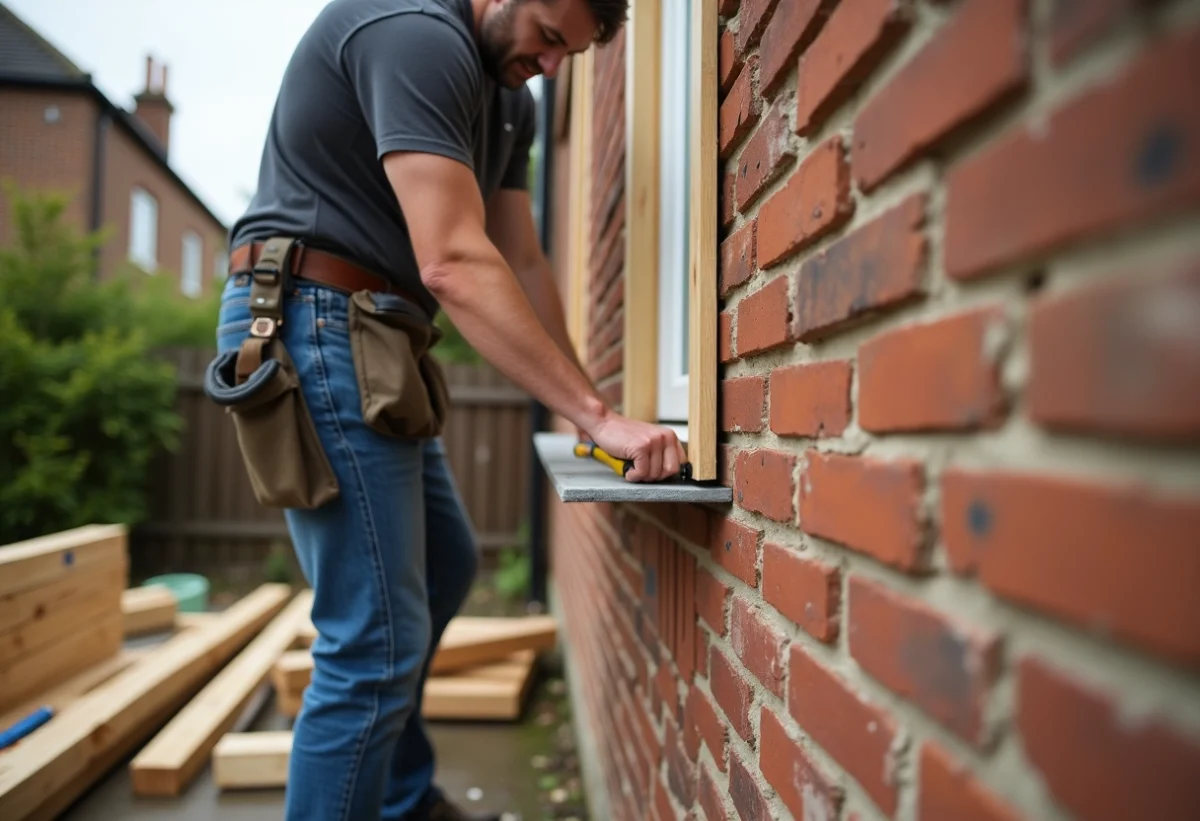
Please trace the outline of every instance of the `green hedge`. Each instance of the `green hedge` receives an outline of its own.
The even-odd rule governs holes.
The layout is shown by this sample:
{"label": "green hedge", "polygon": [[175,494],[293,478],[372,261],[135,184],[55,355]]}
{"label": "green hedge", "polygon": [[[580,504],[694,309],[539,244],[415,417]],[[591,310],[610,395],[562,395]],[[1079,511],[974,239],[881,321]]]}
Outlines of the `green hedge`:
{"label": "green hedge", "polygon": [[176,294],[178,278],[165,272],[153,277],[130,267],[110,281],[97,282],[93,276],[96,254],[106,240],[103,234],[82,235],[63,219],[67,200],[49,194],[26,194],[8,186],[5,190],[12,216],[10,240],[0,251],[0,545],[93,522],[135,524],[145,516],[146,469],[156,452],[176,447],[182,422],[174,411],[176,376],[173,367],[153,356],[153,351],[167,345],[212,345],[218,296],[192,301]]}

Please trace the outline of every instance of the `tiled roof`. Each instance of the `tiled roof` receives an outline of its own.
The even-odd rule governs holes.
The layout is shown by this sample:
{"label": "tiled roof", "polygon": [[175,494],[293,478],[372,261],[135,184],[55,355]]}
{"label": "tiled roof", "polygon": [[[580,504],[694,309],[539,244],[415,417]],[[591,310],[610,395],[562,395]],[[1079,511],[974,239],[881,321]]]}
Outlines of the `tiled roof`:
{"label": "tiled roof", "polygon": [[35,78],[49,80],[87,80],[86,74],[2,4],[0,4],[0,76]]}

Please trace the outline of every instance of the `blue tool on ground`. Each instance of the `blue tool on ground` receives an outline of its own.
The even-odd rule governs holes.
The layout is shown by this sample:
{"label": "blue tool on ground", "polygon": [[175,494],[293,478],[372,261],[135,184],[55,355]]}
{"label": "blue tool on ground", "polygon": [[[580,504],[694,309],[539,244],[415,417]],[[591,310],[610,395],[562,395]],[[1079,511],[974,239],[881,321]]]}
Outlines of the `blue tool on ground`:
{"label": "blue tool on ground", "polygon": [[51,719],[55,713],[52,707],[42,707],[17,722],[8,728],[0,732],[0,751],[15,744]]}

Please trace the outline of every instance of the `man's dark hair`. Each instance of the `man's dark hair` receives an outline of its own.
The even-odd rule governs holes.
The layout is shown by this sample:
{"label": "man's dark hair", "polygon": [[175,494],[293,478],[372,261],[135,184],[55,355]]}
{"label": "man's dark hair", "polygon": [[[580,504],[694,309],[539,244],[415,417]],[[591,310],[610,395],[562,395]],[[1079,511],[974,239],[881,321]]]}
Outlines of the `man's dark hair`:
{"label": "man's dark hair", "polygon": [[586,0],[595,18],[597,25],[597,32],[594,39],[599,44],[606,44],[614,38],[627,19],[628,4],[629,0]]}

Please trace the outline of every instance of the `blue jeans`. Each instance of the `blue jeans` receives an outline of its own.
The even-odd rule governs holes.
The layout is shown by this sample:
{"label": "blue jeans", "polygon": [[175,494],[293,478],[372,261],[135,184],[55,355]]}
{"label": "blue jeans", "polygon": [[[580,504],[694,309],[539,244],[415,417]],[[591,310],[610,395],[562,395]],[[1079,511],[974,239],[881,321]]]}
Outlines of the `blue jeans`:
{"label": "blue jeans", "polygon": [[[378,434],[363,421],[347,326],[348,296],[335,290],[305,282],[288,296],[280,335],[296,367],[303,394],[341,490],[337,499],[317,509],[284,511],[298,560],[314,595],[312,616],[318,635],[312,649],[314,668],[294,730],[286,802],[286,818],[326,821],[419,818],[439,794],[433,783],[435,755],[421,718],[421,696],[432,651],[468,593],[477,565],[476,539],[452,477],[440,439],[408,442]],[[247,334],[249,283],[242,277],[230,278],[222,298],[217,338],[220,351],[234,350]]]}

